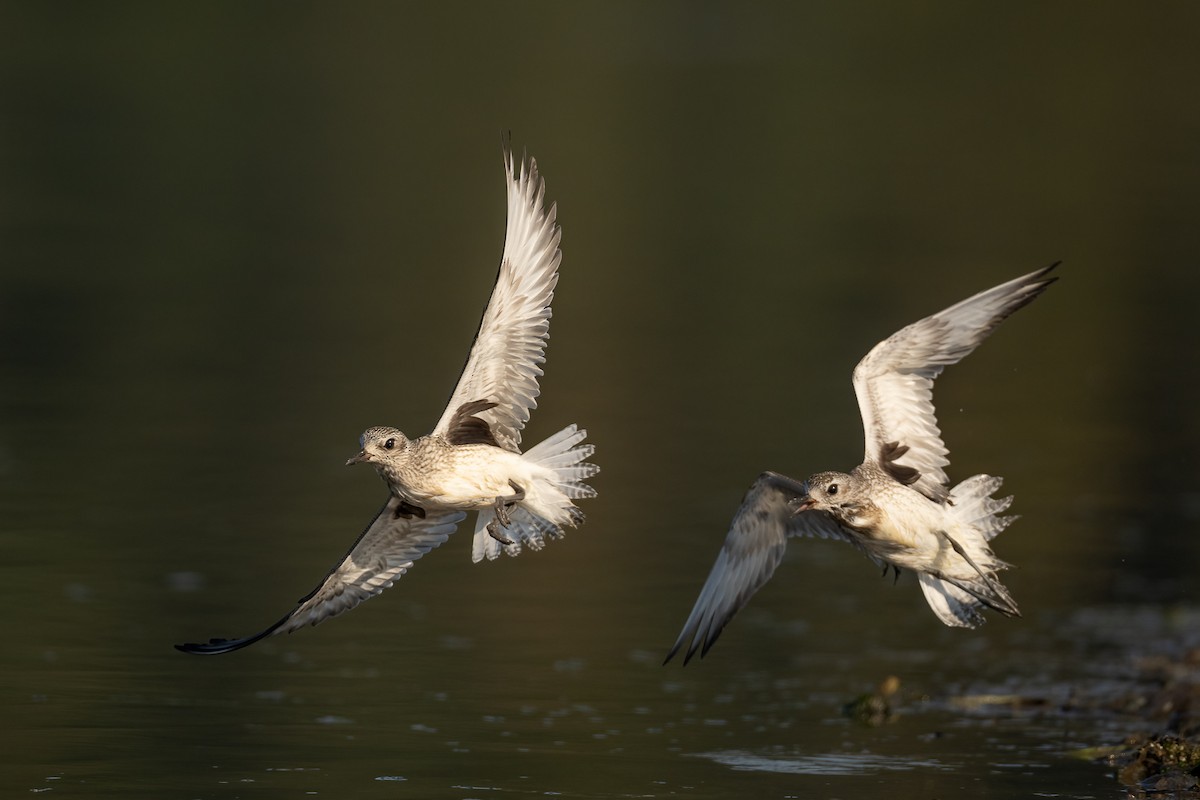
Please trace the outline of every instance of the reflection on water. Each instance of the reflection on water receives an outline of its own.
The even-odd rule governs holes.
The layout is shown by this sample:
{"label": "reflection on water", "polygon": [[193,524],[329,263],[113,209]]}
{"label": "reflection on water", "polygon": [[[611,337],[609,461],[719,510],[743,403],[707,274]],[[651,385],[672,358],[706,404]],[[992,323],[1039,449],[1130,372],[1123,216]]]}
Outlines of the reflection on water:
{"label": "reflection on water", "polygon": [[814,775],[861,775],[892,771],[908,771],[916,769],[953,769],[937,760],[923,760],[919,758],[887,757],[867,753],[806,755],[783,755],[773,756],[735,751],[718,752],[698,754],[700,758],[707,758],[737,770],[757,771]]}
{"label": "reflection on water", "polygon": [[[1197,9],[1190,7],[1024,10],[940,4],[859,10],[784,3],[742,7],[669,3],[469,7],[200,5],[111,8],[5,4],[0,11],[0,583],[7,596],[0,664],[7,719],[0,784],[65,797],[409,796],[744,797],[1013,796],[1116,796],[1106,769],[1066,754],[1124,737],[1139,720],[1080,702],[1062,710],[1068,687],[1124,679],[1139,652],[1195,640],[1200,593],[1197,330],[1200,105],[1191,102]],[[379,507],[382,486],[341,466],[368,424],[427,430],[452,387],[491,284],[504,224],[499,132],[536,154],[563,227],[563,262],[542,395],[528,430],[532,442],[575,421],[587,427],[602,470],[587,524],[539,553],[474,566],[462,535],[354,614],[217,659],[184,658],[173,642],[257,630],[306,592]],[[660,667],[705,577],[742,492],[764,468],[800,475],[861,460],[861,432],[848,377],[855,361],[884,334],[974,292],[1062,257],[1061,284],[940,379],[936,396],[956,481],[981,471],[1004,476],[1020,518],[997,542],[1024,617],[965,633],[938,626],[910,578],[892,587],[858,554],[837,542],[801,541],[704,661]],[[902,680],[895,721],[872,729],[847,720],[841,708],[891,674]],[[1021,698],[964,708],[962,697]]]}

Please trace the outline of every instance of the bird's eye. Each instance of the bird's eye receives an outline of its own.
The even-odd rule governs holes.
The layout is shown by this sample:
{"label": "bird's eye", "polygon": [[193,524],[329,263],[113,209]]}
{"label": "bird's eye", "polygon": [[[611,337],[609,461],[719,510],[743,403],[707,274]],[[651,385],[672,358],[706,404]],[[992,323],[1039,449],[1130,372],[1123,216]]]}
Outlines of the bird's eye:
{"label": "bird's eye", "polygon": [[828,495],[836,495],[839,489],[838,484],[835,483],[828,485],[827,492]]}
{"label": "bird's eye", "polygon": [[390,450],[394,449],[395,445],[395,438],[390,438],[385,441],[384,446],[385,450]]}

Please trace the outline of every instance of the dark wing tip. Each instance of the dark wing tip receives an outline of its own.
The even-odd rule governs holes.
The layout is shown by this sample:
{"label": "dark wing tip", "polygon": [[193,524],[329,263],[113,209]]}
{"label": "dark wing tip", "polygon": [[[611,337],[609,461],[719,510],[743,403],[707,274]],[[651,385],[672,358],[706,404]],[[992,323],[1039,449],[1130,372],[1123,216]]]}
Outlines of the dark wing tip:
{"label": "dark wing tip", "polygon": [[662,663],[664,666],[674,658],[687,642],[688,646],[684,654],[682,663],[685,667],[695,654],[699,643],[696,632],[693,629],[690,633],[685,629],[670,650]]}
{"label": "dark wing tip", "polygon": [[664,666],[676,656],[687,642],[688,646],[683,656],[682,665],[686,666],[699,652],[699,656],[702,660],[720,635],[721,627],[702,635],[694,630],[690,635],[682,634],[667,654],[662,664]]}
{"label": "dark wing tip", "polygon": [[[685,625],[684,629],[679,635],[662,663],[664,666],[669,662],[677,655],[684,645],[694,639],[695,635],[694,630],[691,630],[689,625]],[[693,647],[685,654],[683,662],[685,666],[690,658]]]}
{"label": "dark wing tip", "polygon": [[1061,264],[1061,260],[1012,281],[1009,285],[1016,285],[1006,303],[981,331],[980,340],[991,334],[999,325],[1017,311],[1024,307],[1043,294],[1048,287],[1059,279],[1059,276],[1046,277],[1049,273]]}
{"label": "dark wing tip", "polygon": [[[740,609],[746,605],[754,592],[752,591],[739,597],[733,608],[718,622],[711,623],[703,639],[703,646],[699,648],[699,655],[702,660],[719,639],[723,631]],[[690,656],[695,653],[697,646],[701,643],[697,642],[693,646]]]}
{"label": "dark wing tip", "polygon": [[196,655],[217,655],[235,651],[249,646],[273,634],[290,619],[291,613],[270,627],[254,635],[236,639],[212,638],[206,643],[187,643],[173,645],[180,652]]}
{"label": "dark wing tip", "polygon": [[212,638],[208,643],[186,643],[173,645],[180,652],[196,655],[219,655],[241,649],[259,640],[262,636],[256,636],[239,639]]}
{"label": "dark wing tip", "polygon": [[1013,310],[1022,307],[1040,295],[1045,289],[1058,280],[1061,276],[1049,274],[1064,262],[1058,260],[1047,266],[1034,272],[1027,276],[1025,285],[1031,289],[1025,300]]}

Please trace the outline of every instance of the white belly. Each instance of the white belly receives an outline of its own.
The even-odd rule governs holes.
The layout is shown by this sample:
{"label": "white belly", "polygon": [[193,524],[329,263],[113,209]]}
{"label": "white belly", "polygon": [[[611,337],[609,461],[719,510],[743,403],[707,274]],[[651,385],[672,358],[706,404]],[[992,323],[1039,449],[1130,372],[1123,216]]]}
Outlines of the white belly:
{"label": "white belly", "polygon": [[532,473],[538,469],[515,453],[484,445],[456,447],[451,453],[452,457],[439,460],[436,469],[415,469],[412,473],[398,476],[400,480],[393,482],[393,490],[406,501],[426,509],[481,509],[491,506],[498,497],[508,497],[518,493],[513,484],[527,490],[536,476]]}

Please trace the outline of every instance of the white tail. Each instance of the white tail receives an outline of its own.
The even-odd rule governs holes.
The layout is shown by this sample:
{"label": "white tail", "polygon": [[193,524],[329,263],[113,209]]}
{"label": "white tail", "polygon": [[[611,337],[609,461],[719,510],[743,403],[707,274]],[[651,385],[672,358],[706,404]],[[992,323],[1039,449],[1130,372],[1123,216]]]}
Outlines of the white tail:
{"label": "white tail", "polygon": [[1001,478],[981,474],[966,479],[953,488],[950,495],[954,515],[964,523],[977,529],[988,542],[1020,517],[1016,516],[1001,517],[997,515],[1009,508],[1013,500],[1012,496],[996,499],[989,496],[1004,483]]}
{"label": "white tail", "polygon": [[971,594],[955,585],[925,573],[920,573],[918,578],[925,597],[930,607],[940,620],[948,626],[957,627],[976,628],[987,620],[979,611],[984,604]]}
{"label": "white tail", "polygon": [[1009,616],[1020,616],[1016,604],[995,575],[1009,565],[995,557],[987,543],[1016,520],[1016,516],[997,516],[1012,504],[1012,496],[994,500],[990,495],[1002,485],[1002,478],[984,475],[976,475],[958,484],[950,493],[950,511],[958,525],[947,533],[966,555],[952,568],[946,568],[942,577],[924,573],[919,575],[920,584],[928,604],[941,621],[949,626],[974,628],[986,621],[980,610],[987,607]]}
{"label": "white tail", "polygon": [[481,511],[478,515],[473,542],[472,558],[476,563],[484,558],[493,560],[503,552],[511,556],[519,555],[524,545],[536,551],[544,548],[547,538],[560,538],[565,535],[563,526],[577,527],[584,519],[583,513],[571,500],[596,496],[596,491],[582,481],[600,472],[599,466],[583,462],[596,451],[592,444],[582,444],[588,433],[573,424],[538,444],[522,455],[525,460],[544,469],[548,475],[525,489],[527,497],[511,510],[511,526],[499,530],[514,543],[505,545],[490,535],[486,529],[495,517],[494,510]]}

